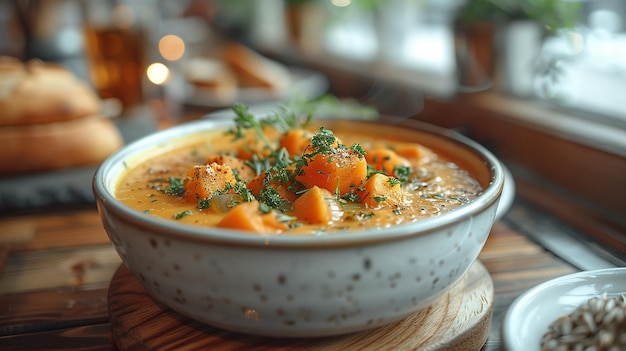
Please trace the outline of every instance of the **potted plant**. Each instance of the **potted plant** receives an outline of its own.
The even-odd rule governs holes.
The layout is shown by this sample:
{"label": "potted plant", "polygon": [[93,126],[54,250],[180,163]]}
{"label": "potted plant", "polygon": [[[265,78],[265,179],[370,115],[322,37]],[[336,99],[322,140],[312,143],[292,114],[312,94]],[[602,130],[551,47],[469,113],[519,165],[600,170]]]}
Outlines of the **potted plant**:
{"label": "potted plant", "polygon": [[520,96],[532,95],[532,82],[535,67],[534,62],[538,57],[544,37],[556,34],[559,30],[574,26],[578,18],[581,4],[579,2],[558,0],[469,0],[460,8],[455,24],[455,40],[461,90],[466,89],[483,90],[491,86],[496,72],[496,66],[500,66],[500,86],[507,92]]}

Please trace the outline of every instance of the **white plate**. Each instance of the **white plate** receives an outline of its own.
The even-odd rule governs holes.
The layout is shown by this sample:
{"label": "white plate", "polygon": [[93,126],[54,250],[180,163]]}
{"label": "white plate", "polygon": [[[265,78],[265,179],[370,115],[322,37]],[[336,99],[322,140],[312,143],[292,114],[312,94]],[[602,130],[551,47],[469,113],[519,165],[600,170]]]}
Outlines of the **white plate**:
{"label": "white plate", "polygon": [[560,316],[571,313],[575,308],[584,303],[593,297],[598,297],[606,292],[609,297],[626,294],[626,267],[620,267],[574,273],[547,281],[525,292],[513,302],[505,315],[502,327],[502,334],[505,350],[510,351],[541,351],[540,342],[549,325]]}
{"label": "white plate", "polygon": [[217,108],[224,108],[232,106],[236,102],[246,104],[283,101],[295,98],[307,100],[316,98],[324,94],[328,90],[329,84],[328,79],[322,74],[318,72],[300,68],[288,67],[290,75],[290,86],[283,94],[277,94],[268,89],[262,88],[239,88],[233,101],[226,101],[218,99],[211,93],[195,88],[192,84],[188,83],[182,74],[173,76],[165,88],[168,97],[177,102],[193,106]]}

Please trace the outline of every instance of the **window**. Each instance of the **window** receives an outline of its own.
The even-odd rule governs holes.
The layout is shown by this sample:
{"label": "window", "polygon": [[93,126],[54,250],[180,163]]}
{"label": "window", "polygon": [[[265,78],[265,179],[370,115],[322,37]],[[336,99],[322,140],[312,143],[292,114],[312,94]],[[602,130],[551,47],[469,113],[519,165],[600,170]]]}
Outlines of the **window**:
{"label": "window", "polygon": [[[498,67],[493,74],[498,74],[499,88],[505,93],[524,98],[532,97],[559,106],[600,116],[612,124],[626,121],[626,104],[622,102],[626,89],[626,2],[618,0],[581,1],[580,18],[573,29],[562,30],[544,40],[540,24],[523,26],[515,20],[495,34]],[[401,69],[424,74],[448,82],[443,89],[434,89],[434,85],[423,87],[424,93],[448,96],[458,93],[457,75],[458,63],[455,59],[453,21],[456,12],[465,1],[459,0],[442,1],[426,0],[392,0],[374,8],[368,8],[355,0],[341,3],[345,7],[333,6],[331,1],[322,1],[327,18],[321,32],[324,52],[339,58],[361,62],[377,62],[378,66],[387,64],[390,70]]]}
{"label": "window", "polygon": [[558,36],[546,40],[541,55],[540,60],[552,74],[538,75],[537,80],[537,92],[540,97],[556,104],[600,115],[626,126],[626,104],[624,100],[626,92],[626,2],[617,0],[585,1],[579,24],[572,30],[564,31]]}

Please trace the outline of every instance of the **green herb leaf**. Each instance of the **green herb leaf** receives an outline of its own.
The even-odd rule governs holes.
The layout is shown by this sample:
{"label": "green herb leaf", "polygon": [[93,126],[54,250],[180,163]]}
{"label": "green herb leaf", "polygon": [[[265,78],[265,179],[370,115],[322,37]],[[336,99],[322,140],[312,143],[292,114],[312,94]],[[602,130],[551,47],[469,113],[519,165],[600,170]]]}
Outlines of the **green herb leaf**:
{"label": "green herb leaf", "polygon": [[360,144],[356,144],[356,143],[350,146],[350,148],[351,150],[361,157],[365,156],[366,152],[365,151]]}
{"label": "green herb leaf", "polygon": [[186,216],[188,216],[192,214],[193,213],[189,210],[184,210],[186,211],[179,212],[174,215],[174,219],[179,220]]}
{"label": "green herb leaf", "polygon": [[377,202],[379,203],[387,200],[387,197],[385,196],[374,196],[373,199]]}
{"label": "green herb leaf", "polygon": [[390,187],[395,187],[393,186],[401,184],[401,181],[399,179],[392,177],[388,177],[388,182]]}
{"label": "green herb leaf", "polygon": [[407,166],[404,166],[399,165],[395,166],[393,171],[395,176],[400,182],[405,183],[409,180],[409,177],[413,171],[411,167]]}
{"label": "green herb leaf", "polygon": [[360,202],[360,196],[352,189],[351,191],[345,194],[344,193],[343,199],[349,202],[357,203]]}
{"label": "green herb leaf", "polygon": [[185,191],[184,184],[182,178],[176,177],[169,177],[169,187],[163,191],[166,194],[168,194],[176,196],[180,196],[184,195]]}

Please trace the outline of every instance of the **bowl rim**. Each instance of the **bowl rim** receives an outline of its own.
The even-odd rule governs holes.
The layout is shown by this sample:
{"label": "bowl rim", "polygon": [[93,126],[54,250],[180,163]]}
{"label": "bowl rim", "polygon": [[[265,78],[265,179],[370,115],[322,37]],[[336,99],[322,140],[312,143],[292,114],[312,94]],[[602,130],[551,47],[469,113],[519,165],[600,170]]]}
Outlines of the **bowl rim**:
{"label": "bowl rim", "polygon": [[438,136],[465,148],[480,157],[492,175],[489,184],[477,198],[471,202],[439,216],[422,219],[414,222],[396,225],[385,228],[372,228],[334,235],[325,235],[253,234],[240,230],[221,228],[194,226],[148,215],[129,207],[118,201],[107,186],[107,180],[114,166],[123,163],[127,157],[190,134],[207,131],[211,129],[233,126],[232,118],[204,118],[179,124],[153,133],[126,145],[112,154],[97,168],[92,180],[92,187],[99,212],[103,215],[103,207],[110,213],[114,213],[119,220],[139,227],[151,233],[164,236],[181,238],[192,241],[218,243],[224,245],[268,246],[296,248],[356,246],[370,245],[376,243],[401,240],[424,235],[453,226],[466,219],[475,215],[499,200],[503,187],[505,175],[503,165],[491,152],[475,141],[455,131],[413,119],[390,116],[381,116],[377,119],[369,120],[353,118],[340,118],[344,120],[366,123],[391,123],[399,127],[406,127]]}

